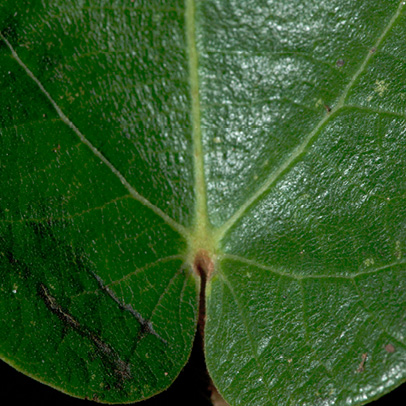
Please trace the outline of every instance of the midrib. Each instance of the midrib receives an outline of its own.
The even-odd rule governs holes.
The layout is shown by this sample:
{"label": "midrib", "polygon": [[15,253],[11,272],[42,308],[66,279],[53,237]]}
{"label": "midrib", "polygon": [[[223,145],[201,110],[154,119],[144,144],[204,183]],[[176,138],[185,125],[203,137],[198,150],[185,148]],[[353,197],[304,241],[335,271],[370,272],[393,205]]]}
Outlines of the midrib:
{"label": "midrib", "polygon": [[[189,62],[189,78],[191,97],[191,112],[194,168],[195,201],[194,225],[189,236],[189,259],[191,263],[199,250],[207,251],[213,259],[221,241],[234,224],[244,215],[251,205],[273,185],[295,160],[305,153],[308,146],[324,126],[328,122],[344,107],[347,96],[358,78],[364,71],[372,56],[372,52],[368,53],[338,99],[333,112],[324,116],[285,162],[274,172],[270,174],[266,182],[257,189],[234,213],[226,222],[216,229],[212,228],[208,219],[206,182],[204,172],[204,160],[202,138],[200,101],[199,92],[198,57],[196,38],[196,0],[186,0],[186,31]],[[406,2],[402,1],[389,22],[377,39],[373,47],[377,50],[401,13]]]}
{"label": "midrib", "polygon": [[187,46],[189,65],[189,79],[191,102],[191,116],[193,149],[194,171],[195,199],[195,207],[193,228],[189,242],[190,256],[190,261],[193,262],[193,259],[199,250],[204,250],[213,255],[215,248],[212,240],[207,208],[207,194],[204,170],[204,160],[202,139],[201,118],[199,87],[198,62],[198,54],[196,38],[196,9],[195,0],[186,0],[186,28]]}

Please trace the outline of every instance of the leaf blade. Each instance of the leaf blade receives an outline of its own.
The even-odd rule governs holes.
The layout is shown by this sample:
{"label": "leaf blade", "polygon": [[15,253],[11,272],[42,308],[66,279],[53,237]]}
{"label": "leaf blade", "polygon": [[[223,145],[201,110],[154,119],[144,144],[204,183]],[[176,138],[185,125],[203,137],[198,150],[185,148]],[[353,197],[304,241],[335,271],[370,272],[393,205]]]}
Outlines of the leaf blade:
{"label": "leaf blade", "polygon": [[[152,4],[113,7],[51,2],[40,3],[27,1],[14,5],[7,3],[1,5],[2,31],[1,49],[3,90],[8,97],[1,97],[2,137],[2,190],[10,191],[2,199],[1,245],[2,327],[8,334],[2,337],[2,356],[17,368],[52,386],[74,395],[110,403],[137,401],[151,396],[167,388],[180,372],[190,353],[197,321],[198,287],[189,266],[185,264],[187,227],[191,222],[194,204],[189,109],[187,58],[184,43],[184,6],[167,8]],[[143,55],[146,43],[166,41],[169,36],[173,42],[172,49],[159,49],[153,54]],[[167,116],[167,109],[156,96],[159,91],[180,109]],[[166,61],[167,65],[155,64],[152,73],[147,61],[151,58]],[[153,38],[149,33],[150,25],[162,28],[160,36]],[[113,35],[122,35],[127,41],[109,41]],[[171,25],[164,25],[164,16],[171,20]],[[117,76],[117,65],[125,70]],[[105,23],[106,31],[96,30]],[[182,45],[182,56],[177,52]]]}
{"label": "leaf blade", "polygon": [[[218,275],[209,287],[206,353],[209,370],[220,392],[230,404],[363,404],[380,396],[404,381],[404,343],[396,330],[404,323],[404,318],[397,317],[389,331],[385,319],[396,307],[404,312],[405,296],[396,294],[396,304],[390,303],[383,293],[373,296],[379,286],[387,286],[386,294],[403,285],[403,248],[405,219],[403,214],[405,161],[403,155],[405,135],[405,103],[394,100],[405,80],[402,59],[395,59],[384,83],[379,80],[385,71],[386,48],[399,55],[405,48],[397,39],[404,29],[404,2],[387,2],[367,26],[369,31],[347,56],[335,47],[342,44],[346,36],[358,37],[357,30],[367,18],[363,11],[374,4],[365,2],[362,9],[355,12],[347,2],[309,5],[300,18],[297,32],[291,29],[294,38],[283,41],[288,19],[281,20],[282,2],[274,2],[273,14],[268,19],[255,16],[264,25],[257,32],[270,32],[270,27],[278,27],[271,42],[278,52],[265,53],[259,48],[268,46],[260,41],[251,43],[254,52],[245,49],[247,41],[243,36],[255,22],[227,32],[231,50],[223,51],[221,79],[212,88],[223,86],[225,108],[215,113],[209,105],[206,119],[216,117],[215,122],[229,122],[231,128],[218,146],[211,140],[210,151],[227,152],[225,173],[216,167],[208,176],[209,188],[213,193],[209,208],[221,247],[218,259]],[[240,4],[233,9],[230,3],[213,2],[204,9],[209,14],[211,7],[231,21],[251,21],[252,5]],[[332,50],[324,53],[303,51],[309,38],[322,36],[325,43],[319,47]],[[272,122],[271,133],[257,138],[255,116]],[[303,54],[309,58],[318,55],[318,71],[303,63]],[[306,38],[295,36],[306,22],[312,24]],[[380,276],[364,284],[362,293],[356,281],[376,274]],[[397,358],[385,350],[392,340],[399,351]],[[281,87],[293,83],[286,93],[294,96],[285,103]],[[277,169],[263,170],[265,153],[272,157],[267,164]],[[343,18],[352,12],[358,20],[358,26]],[[315,125],[312,129],[302,117],[304,109]],[[281,130],[286,125],[275,121],[280,117],[291,123],[291,129]],[[344,30],[333,24],[341,19],[351,28]],[[234,186],[248,199],[237,202]],[[319,115],[311,113],[310,101],[315,101]],[[220,126],[211,125],[209,135],[219,133]],[[262,92],[262,99],[251,101],[249,96]],[[262,111],[267,105],[266,96],[276,108]],[[271,344],[258,354],[264,340]],[[292,303],[285,309],[281,303],[283,298]],[[391,277],[392,267],[396,267],[398,279]],[[242,124],[247,117],[252,117],[251,126]],[[292,128],[302,136],[300,143],[292,132]],[[227,151],[232,138],[236,150]],[[330,87],[328,92],[318,84],[324,82]],[[308,76],[313,78],[311,86],[305,87]],[[366,293],[369,306],[365,306],[362,297]],[[251,75],[262,85],[257,89]],[[371,83],[376,96],[370,99]],[[279,84],[275,71],[284,78]],[[203,75],[210,75],[207,63]],[[229,86],[228,78],[235,81],[234,87]],[[284,145],[285,138],[296,143]],[[212,47],[225,45],[211,41]],[[246,97],[247,103],[240,102],[239,97]],[[219,303],[228,310],[220,312]],[[330,6],[336,13],[326,13]],[[231,173],[234,180],[224,180]],[[297,79],[298,72],[306,79]],[[263,186],[255,188],[260,179]]]}

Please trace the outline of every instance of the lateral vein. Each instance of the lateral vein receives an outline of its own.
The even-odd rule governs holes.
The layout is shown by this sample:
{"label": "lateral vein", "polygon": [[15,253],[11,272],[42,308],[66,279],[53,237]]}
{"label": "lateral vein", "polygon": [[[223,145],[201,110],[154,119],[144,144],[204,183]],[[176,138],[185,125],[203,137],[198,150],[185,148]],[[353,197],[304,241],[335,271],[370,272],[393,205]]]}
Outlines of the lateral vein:
{"label": "lateral vein", "polygon": [[218,260],[220,261],[226,259],[237,262],[264,270],[276,275],[300,281],[300,280],[311,279],[347,279],[349,280],[358,278],[358,277],[372,274],[388,270],[396,266],[402,265],[406,265],[406,261],[399,261],[386,264],[379,267],[366,270],[360,270],[356,272],[345,275],[326,274],[306,275],[295,274],[264,264],[258,262],[238,255],[230,254],[225,254],[219,255]]}
{"label": "lateral vein", "polygon": [[[249,207],[273,185],[291,166],[296,160],[306,153],[308,148],[315,139],[321,130],[339,111],[345,107],[345,102],[351,89],[359,77],[364,71],[373,54],[370,49],[368,53],[353,76],[344,89],[334,108],[333,112],[325,114],[315,127],[302,142],[296,148],[285,162],[275,171],[270,174],[267,179],[257,191],[252,194],[234,213],[223,225],[216,230],[215,237],[215,242],[219,243],[229,229],[238,221]],[[402,1],[391,19],[371,49],[376,52],[400,15],[405,6],[406,2]]]}
{"label": "lateral vein", "polygon": [[79,138],[83,144],[84,144],[92,151],[94,155],[102,161],[121,182],[133,198],[148,208],[161,218],[171,227],[182,235],[187,238],[190,235],[186,228],[177,222],[143,196],[139,194],[113,164],[93,145],[75,125],[65,114],[39,80],[28,67],[20,58],[10,43],[0,31],[0,38],[6,44],[15,60],[35,83],[54,108],[61,119]]}

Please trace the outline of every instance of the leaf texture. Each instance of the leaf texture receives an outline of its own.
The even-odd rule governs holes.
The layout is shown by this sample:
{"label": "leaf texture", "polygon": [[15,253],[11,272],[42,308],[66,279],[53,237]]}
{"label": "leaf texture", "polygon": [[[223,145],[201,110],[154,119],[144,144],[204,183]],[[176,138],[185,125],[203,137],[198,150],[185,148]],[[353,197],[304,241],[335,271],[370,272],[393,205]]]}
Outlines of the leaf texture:
{"label": "leaf texture", "polygon": [[208,271],[205,346],[207,368],[217,388],[230,405],[362,405],[406,381],[406,280],[405,276],[406,134],[406,4],[397,0],[373,1],[249,0],[82,0],[77,2],[25,0],[0,4],[0,183],[0,354],[7,363],[39,380],[75,396],[110,403],[134,402],[150,397],[168,387],[187,362],[198,322],[200,282],[196,266]]}

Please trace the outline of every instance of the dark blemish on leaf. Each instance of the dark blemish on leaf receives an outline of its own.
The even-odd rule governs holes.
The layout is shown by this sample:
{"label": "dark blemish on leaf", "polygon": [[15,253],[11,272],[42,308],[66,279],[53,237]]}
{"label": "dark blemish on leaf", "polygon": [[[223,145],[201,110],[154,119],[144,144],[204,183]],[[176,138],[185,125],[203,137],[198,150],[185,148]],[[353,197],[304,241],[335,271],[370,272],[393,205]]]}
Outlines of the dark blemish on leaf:
{"label": "dark blemish on leaf", "polygon": [[326,105],[324,105],[325,110],[326,108],[327,113],[330,113],[332,109],[331,108],[330,106]]}
{"label": "dark blemish on leaf", "polygon": [[357,370],[358,373],[360,373],[364,372],[365,368],[365,364],[368,357],[368,355],[367,353],[363,353],[361,357],[361,361]]}
{"label": "dark blemish on leaf", "polygon": [[336,66],[339,67],[343,67],[345,65],[346,61],[343,59],[338,59],[336,63]]}
{"label": "dark blemish on leaf", "polygon": [[384,347],[387,352],[390,353],[394,353],[396,350],[394,346],[395,345],[388,343],[390,344],[385,345],[385,347]]}
{"label": "dark blemish on leaf", "polygon": [[[6,18],[3,20],[7,26],[2,30],[0,32],[9,42],[15,42],[17,43],[19,39],[18,33],[20,24],[19,18],[20,18],[18,14],[14,12],[14,14],[10,12],[8,16],[2,16]],[[0,41],[0,49],[4,47],[7,45],[3,42],[5,41]]]}
{"label": "dark blemish on leaf", "polygon": [[39,64],[44,68],[42,69],[46,69],[50,67],[54,66],[53,59],[50,55],[43,55],[40,59]]}
{"label": "dark blemish on leaf", "polygon": [[374,47],[370,49],[370,53],[375,53],[376,52],[376,48]]}
{"label": "dark blemish on leaf", "polygon": [[91,272],[93,276],[96,280],[99,286],[102,291],[107,293],[110,298],[115,302],[122,311],[128,311],[141,325],[141,330],[137,342],[138,342],[147,334],[153,335],[166,345],[168,344],[154,329],[151,321],[143,318],[141,314],[136,311],[131,305],[123,303],[95,272]]}
{"label": "dark blemish on leaf", "polygon": [[51,296],[48,289],[41,283],[39,286],[38,292],[40,296],[43,300],[48,309],[53,313],[63,322],[69,326],[77,330],[81,328],[80,324],[69,314],[63,310],[61,306],[57,303],[55,297]]}
{"label": "dark blemish on leaf", "polygon": [[119,382],[117,386],[121,387],[122,382],[132,378],[131,377],[130,365],[122,360],[113,348],[103,341],[94,333],[80,323],[64,309],[60,306],[55,297],[51,295],[48,289],[45,285],[41,284],[38,287],[38,293],[44,302],[47,308],[61,320],[66,326],[71,328],[83,337],[87,338],[94,344],[95,348],[103,363],[108,370],[112,371],[114,376]]}
{"label": "dark blemish on leaf", "polygon": [[17,261],[13,254],[13,252],[9,251],[8,250],[5,254],[9,262],[9,263],[13,265],[13,264],[17,263]]}
{"label": "dark blemish on leaf", "polygon": [[[98,331],[90,328],[81,318],[77,317],[69,312],[69,294],[60,297],[52,292],[46,282],[47,276],[37,263],[26,263],[10,248],[5,253],[5,258],[11,265],[15,273],[21,277],[28,280],[35,289],[38,298],[51,313],[50,317],[56,322],[60,321],[61,327],[61,340],[70,331],[74,331],[86,340],[90,347],[91,357],[97,358],[111,381],[111,386],[124,392],[124,383],[132,377],[129,362],[110,345],[103,340]],[[52,269],[53,275],[59,278],[60,282],[66,282],[72,289],[74,293],[84,291],[82,276],[90,271],[85,261],[85,257],[71,246],[56,238],[53,230],[56,225],[65,223],[52,222],[52,227],[47,220],[43,224],[36,221],[28,223],[27,227],[31,236],[34,240],[32,255],[36,255],[40,261]],[[39,203],[37,215],[47,219],[47,211],[41,211],[45,206]],[[90,276],[86,276],[96,288],[96,284]],[[13,240],[10,235],[9,241]]]}
{"label": "dark blemish on leaf", "polygon": [[55,148],[54,147],[52,151],[55,153],[59,151],[60,151],[61,147],[59,143]]}
{"label": "dark blemish on leaf", "polygon": [[46,237],[50,236],[49,229],[45,224],[33,221],[30,225],[36,236],[40,238],[41,240],[44,239],[45,241]]}

